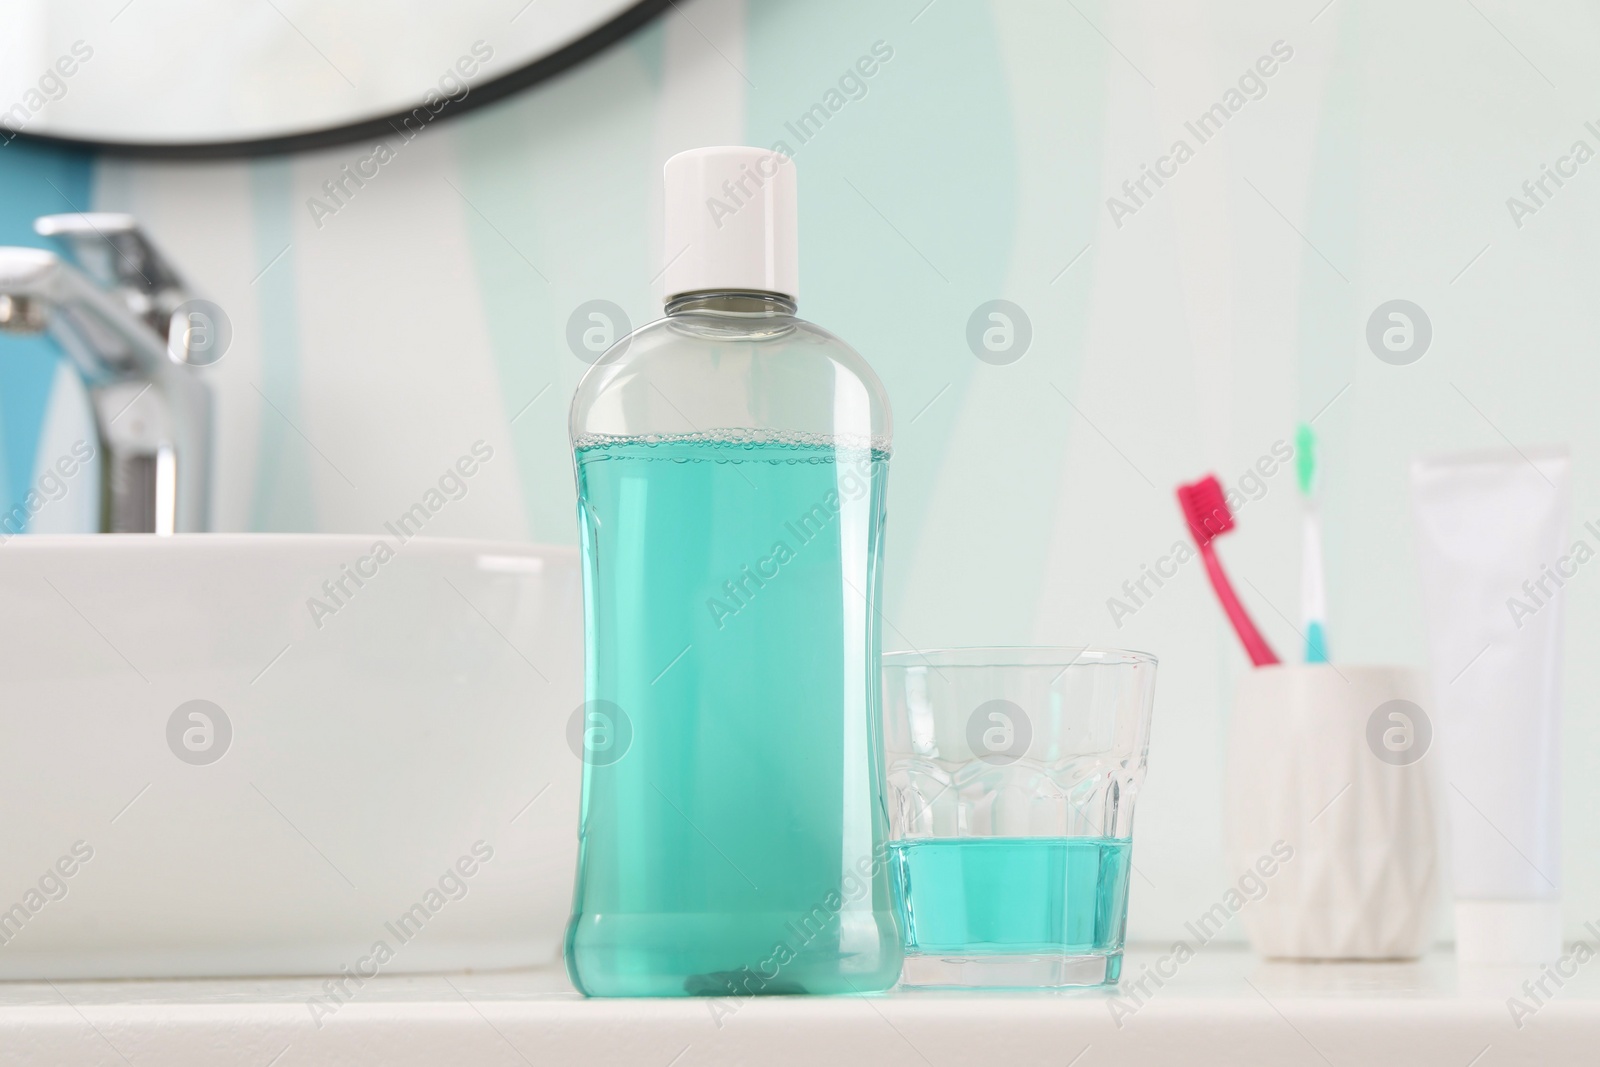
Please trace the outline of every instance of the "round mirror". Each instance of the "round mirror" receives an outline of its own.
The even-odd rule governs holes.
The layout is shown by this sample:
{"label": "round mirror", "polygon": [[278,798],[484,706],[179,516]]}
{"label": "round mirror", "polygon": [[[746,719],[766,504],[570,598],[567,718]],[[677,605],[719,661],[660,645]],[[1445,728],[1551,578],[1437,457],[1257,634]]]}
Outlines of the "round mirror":
{"label": "round mirror", "polygon": [[18,134],[145,154],[196,156],[296,150],[400,132],[496,99],[553,75],[624,37],[658,14],[671,0],[254,0],[221,4],[211,0],[14,0],[6,5],[6,31],[0,39],[0,143]]}

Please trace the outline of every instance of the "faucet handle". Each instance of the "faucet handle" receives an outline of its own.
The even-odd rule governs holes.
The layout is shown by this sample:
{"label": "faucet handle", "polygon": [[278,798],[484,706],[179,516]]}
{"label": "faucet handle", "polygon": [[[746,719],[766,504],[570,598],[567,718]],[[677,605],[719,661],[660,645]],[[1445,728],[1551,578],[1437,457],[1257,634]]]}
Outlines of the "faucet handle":
{"label": "faucet handle", "polygon": [[138,224],[132,215],[118,212],[80,212],[48,215],[37,217],[34,224],[35,232],[41,236],[85,235],[104,236],[113,234],[137,232]]}
{"label": "faucet handle", "polygon": [[181,277],[144,234],[134,217],[125,213],[87,212],[40,216],[33,222],[36,234],[57,240],[65,249],[70,259],[99,285],[122,299],[129,311],[143,319],[164,337],[172,311],[187,297]]}

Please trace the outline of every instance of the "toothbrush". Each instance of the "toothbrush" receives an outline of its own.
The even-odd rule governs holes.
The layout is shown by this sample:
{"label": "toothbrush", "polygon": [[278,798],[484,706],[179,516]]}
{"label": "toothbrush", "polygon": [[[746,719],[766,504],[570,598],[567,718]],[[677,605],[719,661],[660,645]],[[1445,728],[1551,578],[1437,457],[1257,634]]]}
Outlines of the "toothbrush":
{"label": "toothbrush", "polygon": [[1328,662],[1325,621],[1326,615],[1326,600],[1319,517],[1316,495],[1316,438],[1310,424],[1302,423],[1297,427],[1295,445],[1297,484],[1306,504],[1303,530],[1302,579],[1301,597],[1303,622],[1306,641],[1305,662],[1314,664]]}
{"label": "toothbrush", "polygon": [[1261,635],[1232,588],[1212,545],[1214,538],[1232,530],[1235,524],[1219,482],[1212,474],[1195,483],[1177,487],[1177,497],[1193,538],[1205,563],[1210,582],[1229,620],[1255,666],[1276,664],[1281,662]]}

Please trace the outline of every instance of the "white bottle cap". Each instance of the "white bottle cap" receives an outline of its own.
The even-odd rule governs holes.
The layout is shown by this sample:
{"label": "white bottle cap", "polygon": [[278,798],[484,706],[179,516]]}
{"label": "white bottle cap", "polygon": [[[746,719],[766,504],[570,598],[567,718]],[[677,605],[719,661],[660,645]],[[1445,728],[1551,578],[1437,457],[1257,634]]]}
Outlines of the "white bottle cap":
{"label": "white bottle cap", "polygon": [[666,248],[665,295],[669,299],[684,293],[711,290],[767,291],[798,298],[798,237],[796,165],[781,153],[749,147],[707,147],[682,152],[670,158],[664,167]]}
{"label": "white bottle cap", "polygon": [[1562,953],[1562,914],[1559,900],[1459,899],[1455,905],[1455,918],[1457,957],[1459,963],[1489,965],[1534,964],[1558,961]]}

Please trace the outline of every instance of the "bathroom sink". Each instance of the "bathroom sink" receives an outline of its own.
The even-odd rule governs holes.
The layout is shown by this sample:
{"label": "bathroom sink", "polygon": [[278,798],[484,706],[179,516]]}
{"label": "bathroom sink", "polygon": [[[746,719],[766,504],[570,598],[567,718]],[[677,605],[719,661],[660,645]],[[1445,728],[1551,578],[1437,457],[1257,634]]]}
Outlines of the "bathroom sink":
{"label": "bathroom sink", "polygon": [[582,608],[577,553],[571,548],[459,540],[341,535],[129,535],[15,537],[0,543],[0,842],[0,978],[157,977],[340,972],[356,974],[529,965],[555,960],[572,889],[580,762],[567,743],[567,723],[582,700]]}

